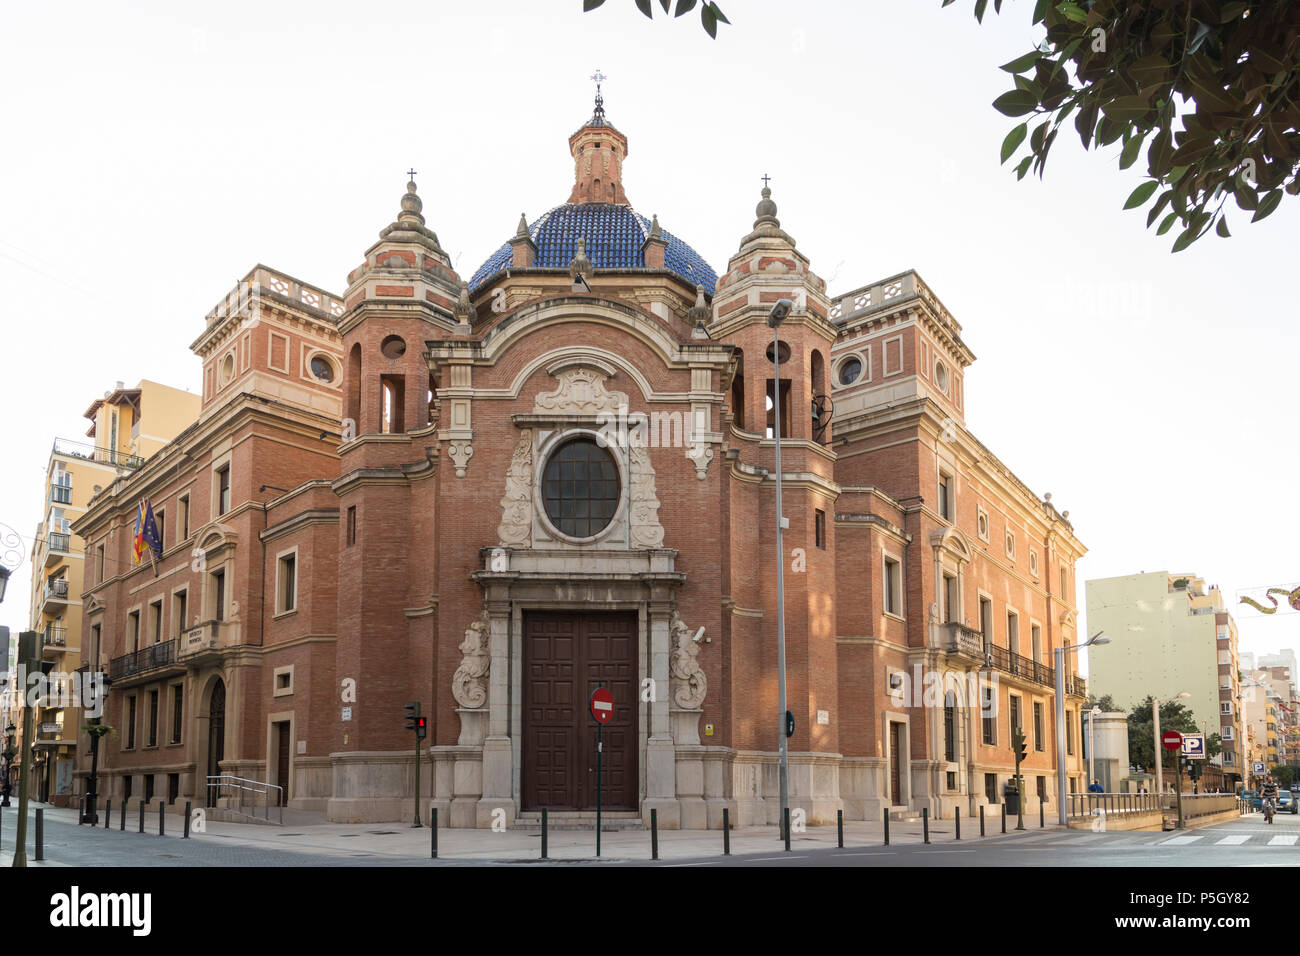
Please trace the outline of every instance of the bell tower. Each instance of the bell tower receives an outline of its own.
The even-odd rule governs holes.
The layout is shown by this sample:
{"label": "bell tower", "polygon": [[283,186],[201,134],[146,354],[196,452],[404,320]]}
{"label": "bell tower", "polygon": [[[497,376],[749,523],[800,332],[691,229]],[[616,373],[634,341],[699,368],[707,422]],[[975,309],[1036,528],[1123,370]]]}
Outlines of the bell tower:
{"label": "bell tower", "polygon": [[630,205],[622,186],[622,166],[628,152],[628,139],[610,124],[605,115],[599,83],[606,78],[598,71],[591,78],[597,82],[595,106],[592,118],[569,138],[570,151],[575,163],[575,179],[568,203],[604,202],[622,205]]}

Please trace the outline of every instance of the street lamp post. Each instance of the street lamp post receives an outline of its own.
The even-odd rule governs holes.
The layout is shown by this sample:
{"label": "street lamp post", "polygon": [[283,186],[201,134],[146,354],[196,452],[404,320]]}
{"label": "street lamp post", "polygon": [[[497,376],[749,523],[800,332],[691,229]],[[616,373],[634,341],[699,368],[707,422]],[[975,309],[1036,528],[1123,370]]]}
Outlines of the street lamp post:
{"label": "street lamp post", "polygon": [[1094,769],[1095,732],[1094,727],[1096,718],[1101,712],[1100,706],[1095,706],[1088,712],[1089,720],[1089,782],[1091,783],[1095,778]]}
{"label": "street lamp post", "polygon": [[1106,637],[1100,631],[1087,641],[1080,644],[1057,647],[1054,651],[1055,677],[1058,803],[1058,819],[1061,826],[1068,826],[1067,811],[1066,741],[1065,736],[1065,684],[1064,673],[1066,653],[1095,645],[1099,646],[1110,642],[1110,638]]}
{"label": "street lamp post", "polygon": [[774,304],[769,314],[768,323],[774,332],[773,359],[775,372],[773,394],[776,486],[775,501],[777,517],[776,540],[777,562],[778,692],[779,726],[779,826],[788,849],[790,836],[786,829],[786,816],[788,804],[788,728],[786,686],[786,668],[783,574],[784,559],[783,530],[786,523],[782,507],[781,424],[780,412],[779,327],[794,306],[792,300],[782,298]]}

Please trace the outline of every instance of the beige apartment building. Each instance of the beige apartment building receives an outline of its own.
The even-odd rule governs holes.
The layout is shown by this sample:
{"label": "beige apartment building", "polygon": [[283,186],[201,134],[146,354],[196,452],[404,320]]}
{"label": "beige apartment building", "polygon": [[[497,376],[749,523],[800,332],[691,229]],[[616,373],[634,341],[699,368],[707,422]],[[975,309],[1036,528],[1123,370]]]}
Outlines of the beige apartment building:
{"label": "beige apartment building", "polygon": [[[85,580],[85,542],[71,530],[73,522],[85,513],[92,496],[132,471],[197,419],[201,396],[149,381],[127,389],[122,382],[91,404],[84,416],[91,421],[84,440],[54,439],[42,489],[44,513],[33,540],[30,609],[31,628],[40,634],[42,668],[47,676],[50,693],[39,699],[34,716],[33,791],[41,800],[63,805],[71,800],[80,711],[68,706],[69,685],[65,675],[72,675],[83,662],[81,597]],[[8,719],[17,726],[21,723],[21,709]]]}
{"label": "beige apartment building", "polygon": [[1240,780],[1245,759],[1242,746],[1244,727],[1240,711],[1242,690],[1237,627],[1217,586],[1207,587],[1202,577],[1158,571],[1088,581],[1086,585],[1087,617],[1089,632],[1103,631],[1112,640],[1105,653],[1091,656],[1089,681],[1095,697],[1111,695],[1117,708],[1130,710],[1151,695],[1165,701],[1185,692],[1191,696],[1182,702],[1192,710],[1196,723],[1206,734],[1220,733],[1223,748],[1216,760],[1228,782]]}

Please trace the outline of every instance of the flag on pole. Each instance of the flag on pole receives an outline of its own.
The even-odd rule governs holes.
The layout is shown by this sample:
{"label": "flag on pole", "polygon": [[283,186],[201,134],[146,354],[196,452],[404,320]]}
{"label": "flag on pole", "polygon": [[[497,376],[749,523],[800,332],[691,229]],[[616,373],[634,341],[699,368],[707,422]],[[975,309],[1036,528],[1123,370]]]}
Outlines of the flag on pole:
{"label": "flag on pole", "polygon": [[138,507],[133,550],[135,564],[139,565],[146,548],[150,551],[151,561],[162,555],[162,547],[151,505],[148,499],[143,499]]}

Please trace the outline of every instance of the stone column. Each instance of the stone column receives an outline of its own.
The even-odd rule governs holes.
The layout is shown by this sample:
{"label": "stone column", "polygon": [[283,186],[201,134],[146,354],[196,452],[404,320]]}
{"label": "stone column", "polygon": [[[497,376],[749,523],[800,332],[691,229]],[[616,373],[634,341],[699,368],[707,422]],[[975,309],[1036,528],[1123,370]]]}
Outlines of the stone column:
{"label": "stone column", "polygon": [[647,611],[650,677],[654,681],[655,694],[650,706],[650,724],[648,728],[646,762],[646,797],[643,803],[643,818],[648,826],[650,809],[657,809],[659,826],[671,829],[680,828],[680,810],[676,797],[676,764],[674,743],[670,723],[670,679],[669,666],[672,605],[666,600],[650,600]]}
{"label": "stone column", "polygon": [[485,601],[490,621],[490,656],[487,735],[483,742],[482,795],[477,808],[477,827],[484,828],[492,826],[494,810],[504,809],[506,826],[513,825],[518,809],[514,794],[513,749],[510,734],[510,601],[494,597]]}

